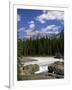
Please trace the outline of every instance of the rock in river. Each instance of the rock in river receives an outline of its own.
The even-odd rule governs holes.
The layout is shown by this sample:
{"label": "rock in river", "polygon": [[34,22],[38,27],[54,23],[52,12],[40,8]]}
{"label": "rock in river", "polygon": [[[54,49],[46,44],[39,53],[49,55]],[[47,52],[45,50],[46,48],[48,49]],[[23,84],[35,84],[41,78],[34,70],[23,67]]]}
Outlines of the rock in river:
{"label": "rock in river", "polygon": [[57,74],[60,75],[64,75],[64,62],[60,62],[58,61],[54,63],[49,65],[48,68],[48,72],[51,73]]}
{"label": "rock in river", "polygon": [[20,71],[20,75],[29,75],[33,74],[37,71],[39,70],[39,65],[35,64],[31,64],[29,65],[28,65],[21,67]]}

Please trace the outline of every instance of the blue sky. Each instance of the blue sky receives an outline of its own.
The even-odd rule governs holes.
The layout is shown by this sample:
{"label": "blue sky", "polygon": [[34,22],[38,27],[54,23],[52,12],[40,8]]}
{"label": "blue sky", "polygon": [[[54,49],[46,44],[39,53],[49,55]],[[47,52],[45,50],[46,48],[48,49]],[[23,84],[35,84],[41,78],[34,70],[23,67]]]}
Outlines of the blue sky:
{"label": "blue sky", "polygon": [[17,29],[19,33],[19,38],[30,38],[31,37],[40,34],[38,35],[42,34],[40,35],[46,35],[54,33],[57,34],[64,28],[64,12],[62,11],[58,11],[50,10],[52,11],[48,10],[39,10],[25,9],[17,9]]}

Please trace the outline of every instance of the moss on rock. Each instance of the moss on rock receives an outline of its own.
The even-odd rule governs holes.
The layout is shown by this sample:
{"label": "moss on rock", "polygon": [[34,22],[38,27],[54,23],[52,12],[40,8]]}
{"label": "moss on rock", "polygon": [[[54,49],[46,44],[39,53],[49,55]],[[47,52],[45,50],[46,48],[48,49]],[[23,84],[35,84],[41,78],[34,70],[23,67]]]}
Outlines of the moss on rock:
{"label": "moss on rock", "polygon": [[34,75],[35,72],[39,70],[39,65],[35,64],[32,64],[28,65],[21,67],[21,70],[19,74],[18,72],[18,80],[23,80],[21,79],[25,80],[29,79],[33,76],[31,75]]}

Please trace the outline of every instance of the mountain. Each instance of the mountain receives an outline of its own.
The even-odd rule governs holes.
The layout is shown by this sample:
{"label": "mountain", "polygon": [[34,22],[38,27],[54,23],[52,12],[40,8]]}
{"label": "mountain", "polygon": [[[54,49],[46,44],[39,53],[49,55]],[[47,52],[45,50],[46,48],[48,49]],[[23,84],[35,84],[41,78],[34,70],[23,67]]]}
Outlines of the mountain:
{"label": "mountain", "polygon": [[62,30],[54,32],[48,33],[50,32],[45,33],[47,32],[40,32],[30,36],[29,37],[27,36],[24,37],[25,41],[26,39],[30,39],[31,37],[32,40],[44,38],[50,38],[50,39],[62,37],[64,36],[64,29],[62,29]]}

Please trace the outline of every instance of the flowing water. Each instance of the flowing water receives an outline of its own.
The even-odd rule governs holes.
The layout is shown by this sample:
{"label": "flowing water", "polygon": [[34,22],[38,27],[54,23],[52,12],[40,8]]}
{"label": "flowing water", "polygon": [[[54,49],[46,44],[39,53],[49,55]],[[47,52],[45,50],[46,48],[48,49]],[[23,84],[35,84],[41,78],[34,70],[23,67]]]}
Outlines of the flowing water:
{"label": "flowing water", "polygon": [[63,61],[63,59],[57,59],[53,57],[29,57],[27,58],[38,60],[36,61],[32,61],[28,62],[30,61],[24,63],[25,66],[31,64],[38,64],[39,66],[39,71],[35,72],[36,74],[48,71],[48,65],[57,61]]}

